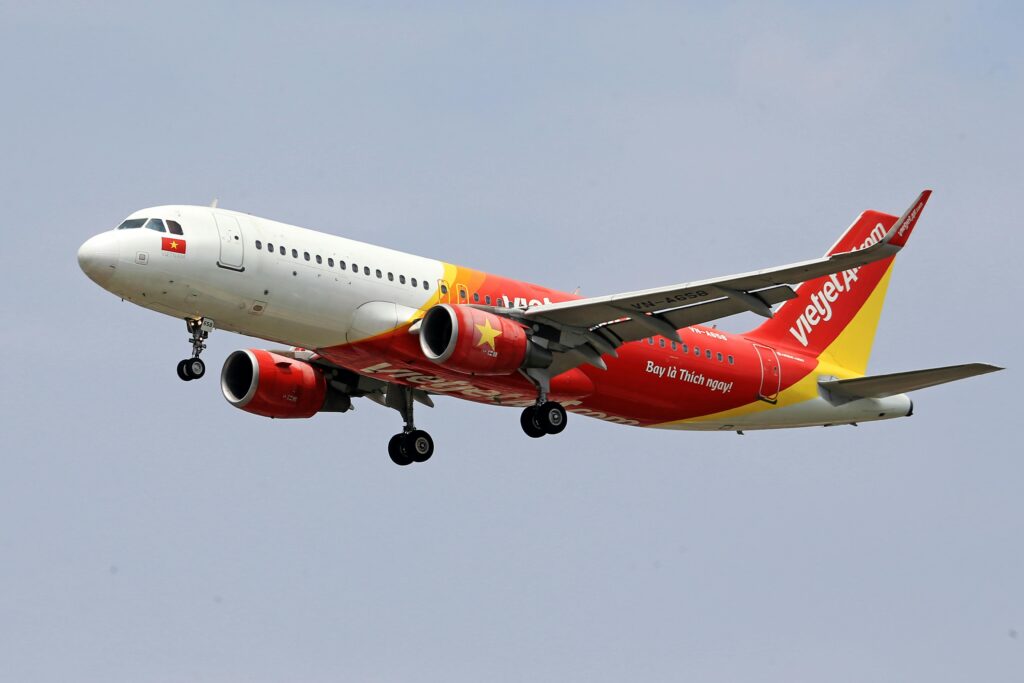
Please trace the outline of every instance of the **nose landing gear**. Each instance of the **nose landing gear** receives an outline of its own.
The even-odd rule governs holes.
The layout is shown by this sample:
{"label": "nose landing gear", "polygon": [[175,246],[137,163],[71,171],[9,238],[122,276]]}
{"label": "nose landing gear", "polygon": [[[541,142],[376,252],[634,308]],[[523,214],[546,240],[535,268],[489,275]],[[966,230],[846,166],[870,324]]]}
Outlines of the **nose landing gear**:
{"label": "nose landing gear", "polygon": [[199,357],[187,359],[178,362],[177,373],[180,379],[184,381],[189,381],[201,378],[205,373],[205,363]]}
{"label": "nose landing gear", "polygon": [[214,327],[213,321],[206,318],[199,319],[186,319],[187,328],[190,334],[190,341],[193,351],[192,357],[179,362],[177,366],[177,375],[184,381],[189,381],[203,377],[205,373],[205,364],[200,358],[200,354],[206,347],[205,341]]}

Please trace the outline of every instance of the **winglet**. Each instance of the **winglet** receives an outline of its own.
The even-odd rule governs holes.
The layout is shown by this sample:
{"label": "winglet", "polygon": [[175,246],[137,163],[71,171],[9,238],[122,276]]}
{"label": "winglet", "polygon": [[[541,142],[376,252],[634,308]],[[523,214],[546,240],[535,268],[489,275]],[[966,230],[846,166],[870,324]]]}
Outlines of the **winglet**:
{"label": "winglet", "polygon": [[[867,226],[860,229],[868,229],[875,218],[892,218],[892,216],[870,211],[864,212],[828,254],[830,259],[843,258],[855,253],[864,255],[870,252],[876,256],[872,260],[878,260],[897,254],[907,242],[931,194],[931,190],[924,190],[900,218],[878,240],[870,239],[859,247],[854,246],[859,238],[857,229],[862,226]],[[840,245],[845,245],[846,251],[837,251]],[[881,221],[875,227],[882,228]]]}
{"label": "winglet", "polygon": [[887,236],[889,244],[902,248],[906,243],[931,195],[931,190],[925,189],[894,225]]}

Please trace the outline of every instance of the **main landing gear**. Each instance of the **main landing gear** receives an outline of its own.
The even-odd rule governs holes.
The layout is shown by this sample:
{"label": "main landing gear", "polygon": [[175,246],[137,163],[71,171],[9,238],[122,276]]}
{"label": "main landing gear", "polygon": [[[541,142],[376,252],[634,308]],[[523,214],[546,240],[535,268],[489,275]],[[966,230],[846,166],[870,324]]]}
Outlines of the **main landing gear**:
{"label": "main landing gear", "polygon": [[427,461],[432,455],[434,451],[434,444],[432,438],[426,431],[415,428],[413,417],[413,390],[407,387],[392,384],[387,388],[386,405],[399,411],[405,423],[402,432],[393,436],[388,443],[388,452],[391,459],[396,465],[403,466]]}
{"label": "main landing gear", "polygon": [[539,438],[545,435],[559,434],[566,428],[567,414],[563,406],[559,403],[548,399],[551,378],[547,369],[529,369],[525,370],[525,374],[534,382],[538,390],[538,397],[535,404],[524,409],[521,415],[520,421],[523,431],[532,438]]}
{"label": "main landing gear", "polygon": [[532,438],[539,438],[545,435],[561,433],[566,428],[567,414],[563,406],[557,402],[551,401],[544,401],[528,407],[523,410],[520,420],[523,431]]}
{"label": "main landing gear", "polygon": [[192,357],[179,362],[177,366],[178,377],[184,381],[189,381],[203,377],[206,371],[205,364],[199,357],[201,353],[206,347],[205,340],[209,337],[209,333],[213,328],[213,320],[201,319],[186,319],[187,328],[190,334],[190,341],[192,345],[193,353]]}
{"label": "main landing gear", "polygon": [[424,462],[430,458],[434,450],[434,445],[431,437],[426,431],[413,429],[394,435],[388,443],[388,453],[394,463],[400,466],[406,466],[415,462],[420,463]]}

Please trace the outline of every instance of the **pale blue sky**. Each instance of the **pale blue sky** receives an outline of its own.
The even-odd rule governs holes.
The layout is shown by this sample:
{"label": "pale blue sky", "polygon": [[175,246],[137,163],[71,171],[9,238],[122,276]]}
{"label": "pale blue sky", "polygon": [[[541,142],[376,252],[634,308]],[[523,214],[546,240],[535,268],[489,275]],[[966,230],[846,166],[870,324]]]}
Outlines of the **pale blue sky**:
{"label": "pale blue sky", "polygon": [[[650,680],[1019,681],[1024,668],[1024,469],[1017,437],[1020,286],[1024,15],[1015,3],[722,4],[714,8],[659,3],[507,4],[178,3],[165,5],[0,2],[2,235],[0,279],[7,301],[0,496],[0,680],[20,681]],[[976,360],[1012,366],[1009,371],[919,393],[914,418],[853,428],[713,435],[634,430],[575,417],[560,437],[532,441],[521,434],[517,413],[445,399],[417,416],[439,448],[429,465],[398,469],[386,457],[385,442],[401,425],[396,413],[365,402],[353,413],[294,422],[265,420],[234,409],[220,396],[215,371],[231,350],[260,343],[221,332],[210,338],[208,379],[184,384],[173,367],[188,350],[183,323],[120,302],[88,281],[74,262],[78,244],[140,207],[219,200],[223,206],[585,293],[599,294],[748,270],[820,255],[863,208],[900,213],[924,186],[936,193],[894,274],[870,369],[880,373]]]}

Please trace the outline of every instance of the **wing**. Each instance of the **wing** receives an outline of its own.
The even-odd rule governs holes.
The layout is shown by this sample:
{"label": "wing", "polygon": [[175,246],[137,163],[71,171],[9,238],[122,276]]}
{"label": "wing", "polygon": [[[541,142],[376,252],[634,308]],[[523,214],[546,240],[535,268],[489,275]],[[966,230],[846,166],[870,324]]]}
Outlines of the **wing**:
{"label": "wing", "polygon": [[539,335],[549,341],[549,349],[558,352],[575,351],[584,361],[603,368],[602,354],[616,355],[615,348],[626,342],[658,334],[681,342],[677,329],[711,321],[748,310],[768,318],[773,315],[771,306],[796,297],[791,285],[853,268],[893,256],[902,248],[930,195],[927,189],[879,241],[863,249],[833,254],[817,259],[741,274],[644,290],[517,309],[490,308],[496,313],[540,326]]}

